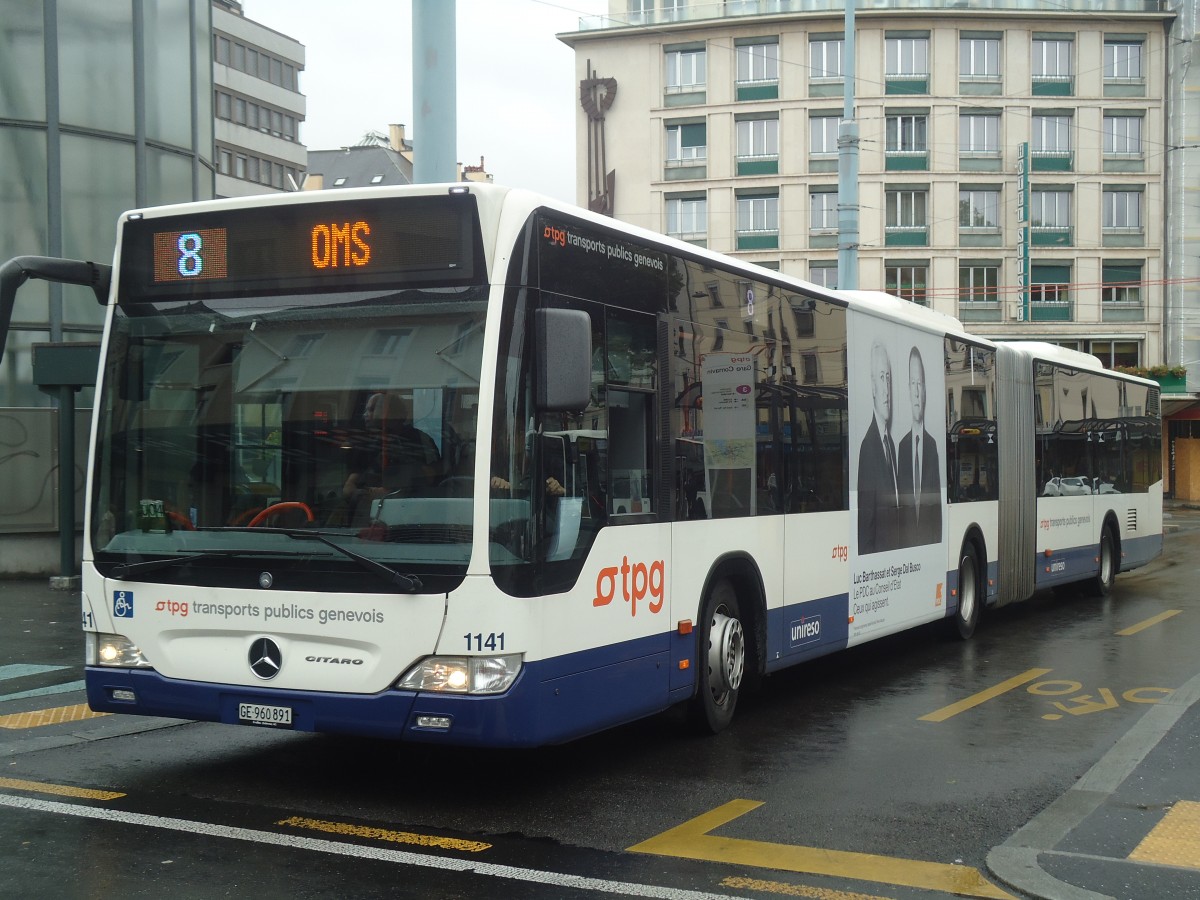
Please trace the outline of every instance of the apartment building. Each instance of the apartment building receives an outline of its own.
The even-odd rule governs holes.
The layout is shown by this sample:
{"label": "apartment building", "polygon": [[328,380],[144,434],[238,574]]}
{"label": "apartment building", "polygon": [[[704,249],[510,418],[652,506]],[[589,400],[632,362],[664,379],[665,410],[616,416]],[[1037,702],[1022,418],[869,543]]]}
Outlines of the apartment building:
{"label": "apartment building", "polygon": [[308,153],[300,138],[300,125],[305,119],[306,102],[298,81],[305,64],[305,47],[297,41],[244,17],[239,0],[212,0],[212,67],[213,73],[214,161],[216,168],[216,196],[235,197],[278,191],[297,190],[302,182]]}
{"label": "apartment building", "polygon": [[976,4],[874,0],[857,8],[854,60],[845,59],[845,4],[831,0],[730,0],[698,4],[681,0],[611,0],[609,15],[581,20],[579,31],[559,36],[574,49],[584,97],[577,114],[580,201],[625,220],[832,287],[838,274],[838,138],[845,108],[846,76],[853,72],[854,116],[859,127],[858,287],[886,291],[958,317],[974,331],[993,339],[1043,339],[1094,353],[1110,366],[1146,366],[1163,362],[1167,53],[1173,11],[1156,0],[998,0]]}

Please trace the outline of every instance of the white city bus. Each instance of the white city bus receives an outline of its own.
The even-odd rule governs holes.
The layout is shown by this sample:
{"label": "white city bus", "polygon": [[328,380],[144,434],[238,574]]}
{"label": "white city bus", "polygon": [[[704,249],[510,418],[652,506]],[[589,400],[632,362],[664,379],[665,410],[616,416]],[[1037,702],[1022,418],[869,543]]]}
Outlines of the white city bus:
{"label": "white city bus", "polygon": [[1161,473],[1157,385],[1102,370],[1095,358],[1043,345],[997,345],[967,334],[956,320],[885,295],[838,293],[526,193],[489,186],[443,185],[259,197],[141,210],[122,217],[109,298],[91,452],[82,574],[87,696],[94,710],[481,746],[530,746],[563,741],[685,703],[699,728],[716,732],[730,723],[740,691],[762,674],[938,619],[968,638],[984,608],[1024,599],[1039,588],[1084,581],[1107,593],[1117,572],[1147,562],[1161,550]]}

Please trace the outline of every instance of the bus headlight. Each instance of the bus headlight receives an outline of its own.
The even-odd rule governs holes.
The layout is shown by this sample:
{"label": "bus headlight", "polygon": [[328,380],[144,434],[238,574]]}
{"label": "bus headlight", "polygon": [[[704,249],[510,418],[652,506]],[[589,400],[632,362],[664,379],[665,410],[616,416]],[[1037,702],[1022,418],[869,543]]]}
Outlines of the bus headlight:
{"label": "bus headlight", "polygon": [[424,659],[407,672],[397,683],[397,688],[409,690],[471,694],[495,694],[502,693],[510,688],[522,668],[522,659],[519,654],[489,657],[431,657]]}
{"label": "bus headlight", "polygon": [[110,667],[141,668],[150,668],[151,664],[146,659],[139,648],[129,639],[121,635],[85,632],[86,642],[85,657],[87,665]]}

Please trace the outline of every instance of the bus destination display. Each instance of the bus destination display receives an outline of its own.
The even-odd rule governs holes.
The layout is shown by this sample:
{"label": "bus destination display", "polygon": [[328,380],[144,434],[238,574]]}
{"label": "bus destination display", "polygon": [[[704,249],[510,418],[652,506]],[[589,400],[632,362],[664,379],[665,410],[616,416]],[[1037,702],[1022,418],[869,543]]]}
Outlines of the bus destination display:
{"label": "bus destination display", "polygon": [[475,203],[468,195],[344,201],[238,209],[185,216],[128,220],[123,245],[121,299],[130,301],[288,291],[359,289],[381,284],[470,283],[478,279],[479,231]]}

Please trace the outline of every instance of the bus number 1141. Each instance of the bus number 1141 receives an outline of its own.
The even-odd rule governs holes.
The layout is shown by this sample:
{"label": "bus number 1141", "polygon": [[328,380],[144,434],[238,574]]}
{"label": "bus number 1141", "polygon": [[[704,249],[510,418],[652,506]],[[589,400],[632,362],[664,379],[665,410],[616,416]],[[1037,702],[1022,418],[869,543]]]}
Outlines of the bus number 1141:
{"label": "bus number 1141", "polygon": [[494,651],[504,651],[504,633],[492,633],[485,635],[477,633],[473,635],[469,634],[464,635],[467,645],[467,651],[481,651],[485,650]]}

